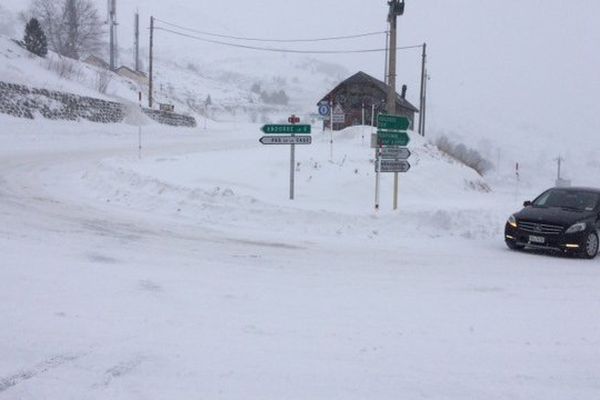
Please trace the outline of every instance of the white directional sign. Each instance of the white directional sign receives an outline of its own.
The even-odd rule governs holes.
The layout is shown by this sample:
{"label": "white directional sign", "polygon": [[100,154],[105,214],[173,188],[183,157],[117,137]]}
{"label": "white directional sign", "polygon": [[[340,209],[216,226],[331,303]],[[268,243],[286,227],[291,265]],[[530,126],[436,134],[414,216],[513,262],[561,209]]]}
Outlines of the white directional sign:
{"label": "white directional sign", "polygon": [[381,171],[378,170],[379,165],[380,164],[376,163],[375,168],[375,172],[389,173],[390,172],[406,173],[410,170],[411,166],[409,162],[404,160],[393,160],[383,159],[378,162],[381,164]]}
{"label": "white directional sign", "polygon": [[411,157],[411,153],[408,148],[398,147],[387,147],[381,149],[381,155],[382,159],[387,159],[406,160]]}
{"label": "white directional sign", "polygon": [[291,144],[300,145],[310,145],[312,142],[312,137],[308,136],[262,136],[259,142],[265,145],[293,145]]}

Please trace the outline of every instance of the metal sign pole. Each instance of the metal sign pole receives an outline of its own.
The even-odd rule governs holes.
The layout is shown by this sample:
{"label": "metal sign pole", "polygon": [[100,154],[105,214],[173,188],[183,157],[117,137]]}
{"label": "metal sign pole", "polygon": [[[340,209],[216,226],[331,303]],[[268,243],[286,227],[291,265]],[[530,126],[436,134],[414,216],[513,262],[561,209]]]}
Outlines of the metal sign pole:
{"label": "metal sign pole", "polygon": [[400,173],[396,172],[394,174],[394,188],[393,205],[393,209],[396,210],[397,210],[398,206],[398,201],[399,181],[399,174]]}
{"label": "metal sign pole", "polygon": [[330,162],[334,161],[333,160],[333,128],[334,124],[333,119],[333,113],[334,103],[332,100],[330,103]]}
{"label": "metal sign pole", "polygon": [[[295,174],[295,144],[291,144],[290,167],[290,200],[294,200],[294,196]],[[293,137],[296,135],[292,134],[291,136]]]}
{"label": "metal sign pole", "polygon": [[364,144],[364,139],[365,121],[365,105],[366,104],[362,103],[362,124],[361,126],[362,140],[361,142],[363,146]]}
{"label": "metal sign pole", "polygon": [[[377,146],[375,150],[375,162],[377,165],[376,175],[375,196],[375,211],[377,212],[379,209],[379,199],[380,169],[381,166],[380,161],[380,157],[379,146]],[[375,106],[373,103],[372,107],[371,120],[371,124],[374,129],[375,125]]]}
{"label": "metal sign pole", "polygon": [[[141,117],[142,116],[140,115],[138,124],[138,159],[141,159],[142,145],[142,134]],[[138,92],[138,100],[139,104],[140,112],[141,115],[142,114],[142,92]]]}
{"label": "metal sign pole", "polygon": [[[290,200],[294,200],[295,188],[295,145],[293,142],[290,146]],[[287,120],[291,125],[295,125],[300,120],[294,114]],[[291,136],[293,139],[296,135],[292,132]]]}
{"label": "metal sign pole", "polygon": [[379,146],[376,150],[376,160],[377,166],[376,177],[375,198],[375,211],[378,212],[380,208],[380,186],[381,164],[381,153],[380,148]]}

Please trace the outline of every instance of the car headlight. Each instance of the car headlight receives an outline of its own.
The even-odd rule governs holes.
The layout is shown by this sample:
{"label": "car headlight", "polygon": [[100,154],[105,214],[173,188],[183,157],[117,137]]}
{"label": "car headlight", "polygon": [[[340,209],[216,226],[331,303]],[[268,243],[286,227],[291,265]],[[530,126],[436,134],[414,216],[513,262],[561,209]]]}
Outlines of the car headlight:
{"label": "car headlight", "polygon": [[517,223],[516,219],[514,215],[511,215],[508,219],[507,223],[513,227],[513,228],[517,228]]}
{"label": "car headlight", "polygon": [[584,222],[579,222],[581,223],[577,223],[568,228],[566,232],[568,234],[576,233],[584,231],[587,227],[587,224]]}

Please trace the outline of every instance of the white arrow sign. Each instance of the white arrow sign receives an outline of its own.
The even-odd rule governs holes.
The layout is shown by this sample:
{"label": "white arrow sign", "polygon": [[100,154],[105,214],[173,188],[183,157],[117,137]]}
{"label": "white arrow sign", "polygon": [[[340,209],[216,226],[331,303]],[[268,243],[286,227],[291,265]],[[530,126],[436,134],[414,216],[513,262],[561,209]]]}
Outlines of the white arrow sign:
{"label": "white arrow sign", "polygon": [[381,155],[382,159],[387,159],[406,160],[411,157],[411,153],[408,148],[392,147],[381,148]]}
{"label": "white arrow sign", "polygon": [[[375,168],[376,172],[388,173],[393,172],[405,173],[409,171],[411,167],[410,162],[403,160],[391,160],[383,159],[375,164]],[[381,170],[378,172],[378,168],[379,162],[381,165]]]}
{"label": "white arrow sign", "polygon": [[264,145],[290,145],[294,144],[299,145],[310,145],[312,142],[312,137],[308,136],[263,136],[259,141]]}

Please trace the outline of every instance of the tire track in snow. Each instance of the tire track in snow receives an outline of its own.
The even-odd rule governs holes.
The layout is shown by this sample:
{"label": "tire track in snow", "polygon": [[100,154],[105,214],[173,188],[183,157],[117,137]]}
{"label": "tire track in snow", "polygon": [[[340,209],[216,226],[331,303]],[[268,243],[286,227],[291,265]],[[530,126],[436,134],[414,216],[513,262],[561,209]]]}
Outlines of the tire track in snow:
{"label": "tire track in snow", "polygon": [[1,393],[21,383],[58,367],[64,364],[78,359],[81,355],[57,355],[46,360],[28,369],[20,371],[10,376],[4,378],[0,378],[0,393]]}
{"label": "tire track in snow", "polygon": [[120,378],[130,373],[138,367],[144,360],[144,358],[140,356],[124,361],[123,361],[113,366],[106,370],[104,374],[104,378],[100,384],[96,384],[93,386],[94,388],[105,387],[109,386],[113,380]]}

